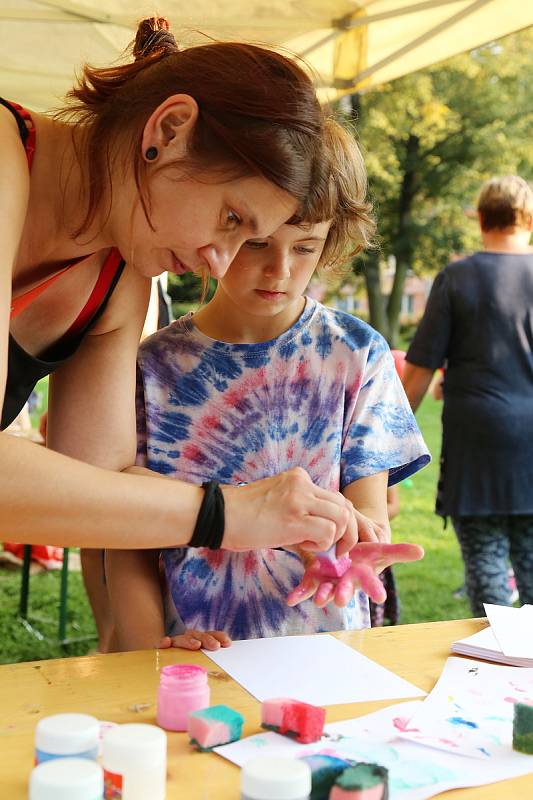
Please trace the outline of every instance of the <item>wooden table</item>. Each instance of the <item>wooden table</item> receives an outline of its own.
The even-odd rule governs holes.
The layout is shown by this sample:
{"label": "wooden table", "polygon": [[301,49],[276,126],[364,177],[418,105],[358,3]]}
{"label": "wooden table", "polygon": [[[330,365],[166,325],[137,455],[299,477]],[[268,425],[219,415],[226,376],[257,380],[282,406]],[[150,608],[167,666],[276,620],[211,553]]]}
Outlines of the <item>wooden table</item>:
{"label": "wooden table", "polygon": [[[27,780],[32,766],[34,728],[40,717],[59,712],[86,712],[104,720],[154,723],[156,690],[158,685],[160,667],[170,663],[187,661],[204,665],[209,669],[213,704],[224,703],[239,710],[245,717],[244,736],[259,732],[260,704],[200,652],[194,654],[179,650],[166,650],[32,662],[0,667],[0,695],[2,712],[0,726],[0,797],[4,800],[21,800],[27,797]],[[478,631],[486,624],[479,619],[447,622],[427,623],[336,634],[339,639],[428,692],[433,687],[450,652],[450,642]],[[191,753],[185,734],[171,734],[168,738],[168,777],[167,800],[232,800],[239,797],[239,769],[215,754]],[[447,800],[531,800],[533,796],[533,774],[475,789],[455,790],[445,794]],[[353,718],[390,705],[394,700],[329,707],[327,722]]]}

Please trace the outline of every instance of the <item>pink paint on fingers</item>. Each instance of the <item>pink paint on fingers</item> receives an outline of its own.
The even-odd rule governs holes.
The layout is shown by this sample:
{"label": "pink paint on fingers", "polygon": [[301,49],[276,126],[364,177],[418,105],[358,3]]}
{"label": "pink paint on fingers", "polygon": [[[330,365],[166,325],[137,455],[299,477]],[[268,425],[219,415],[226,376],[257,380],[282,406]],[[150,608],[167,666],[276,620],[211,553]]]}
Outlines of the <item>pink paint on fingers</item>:
{"label": "pink paint on fingers", "polygon": [[324,581],[326,582],[321,583],[316,592],[315,596],[314,601],[317,606],[322,607],[326,605],[331,600],[334,595],[334,590],[335,588],[332,582]]}

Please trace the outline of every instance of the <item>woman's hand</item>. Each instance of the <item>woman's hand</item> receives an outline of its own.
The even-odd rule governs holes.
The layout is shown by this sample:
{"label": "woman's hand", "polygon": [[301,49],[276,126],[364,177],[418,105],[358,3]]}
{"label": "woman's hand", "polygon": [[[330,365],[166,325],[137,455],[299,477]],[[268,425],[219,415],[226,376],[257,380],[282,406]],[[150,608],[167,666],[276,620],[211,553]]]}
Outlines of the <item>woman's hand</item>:
{"label": "woman's hand", "polygon": [[195,630],[187,630],[183,634],[163,637],[159,645],[159,649],[176,648],[191,650],[207,649],[205,650],[213,651],[230,646],[232,642],[231,638],[225,633],[221,631],[208,631],[204,632]]}
{"label": "woman's hand", "polygon": [[349,553],[353,565],[343,576],[337,579],[332,578],[324,579],[320,573],[320,565],[316,559],[307,566],[302,580],[287,597],[287,605],[294,606],[314,596],[316,606],[323,607],[332,601],[339,607],[347,606],[357,589],[361,588],[375,603],[382,603],[386,598],[386,592],[378,576],[385,568],[394,564],[420,560],[424,554],[423,548],[417,545],[408,543],[391,544],[374,541],[364,541],[355,545]]}
{"label": "woman's hand", "polygon": [[298,545],[303,551],[325,551],[337,542],[337,556],[347,554],[357,541],[357,527],[352,504],[342,494],[326,490],[314,485],[308,474],[301,468],[297,467],[275,476],[239,487],[222,486],[226,508],[226,519],[223,549],[237,551]]}

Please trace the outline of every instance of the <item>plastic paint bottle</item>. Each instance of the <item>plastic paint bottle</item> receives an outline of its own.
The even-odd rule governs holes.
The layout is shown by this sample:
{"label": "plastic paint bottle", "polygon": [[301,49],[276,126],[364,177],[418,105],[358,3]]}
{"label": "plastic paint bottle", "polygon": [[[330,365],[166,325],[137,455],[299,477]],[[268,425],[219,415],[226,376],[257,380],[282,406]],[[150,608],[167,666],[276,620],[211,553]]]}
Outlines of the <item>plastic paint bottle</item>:
{"label": "plastic paint bottle", "polygon": [[97,763],[88,759],[64,758],[55,758],[37,766],[33,769],[30,777],[29,794],[29,800],[102,800],[104,788],[103,770]]}
{"label": "plastic paint bottle", "polygon": [[210,692],[206,668],[189,664],[177,664],[161,668],[160,685],[158,691],[157,714],[157,723],[165,729],[175,731],[186,731],[188,713],[209,707],[210,701]]}
{"label": "plastic paint bottle", "polygon": [[126,800],[164,800],[166,793],[166,768],[167,736],[161,729],[153,725],[141,724],[122,724],[109,731],[103,740],[104,796],[107,800],[115,800],[119,798]]}
{"label": "plastic paint bottle", "polygon": [[241,770],[241,800],[309,800],[311,791],[311,771],[308,765],[303,761],[298,759],[270,757],[265,756],[253,759],[247,762]]}
{"label": "plastic paint bottle", "polygon": [[98,755],[100,729],[99,722],[95,717],[85,714],[65,713],[49,716],[41,719],[37,724],[35,732],[35,764],[39,764],[52,759],[63,758],[83,758],[96,760]]}

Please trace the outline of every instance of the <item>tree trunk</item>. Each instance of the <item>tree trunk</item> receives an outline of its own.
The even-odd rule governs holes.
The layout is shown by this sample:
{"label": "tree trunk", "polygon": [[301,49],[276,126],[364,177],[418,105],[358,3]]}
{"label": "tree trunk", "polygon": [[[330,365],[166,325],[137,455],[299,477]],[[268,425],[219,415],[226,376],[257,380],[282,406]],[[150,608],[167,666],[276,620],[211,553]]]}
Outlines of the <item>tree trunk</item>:
{"label": "tree trunk", "polygon": [[396,240],[396,268],[392,287],[387,304],[386,314],[388,323],[388,342],[392,349],[396,346],[399,331],[401,306],[406,276],[412,262],[413,249],[411,225],[411,214],[413,202],[416,192],[416,169],[419,152],[420,141],[417,136],[410,134],[406,143],[404,165],[404,173],[399,201],[398,216],[398,224]]}
{"label": "tree trunk", "polygon": [[382,292],[379,259],[379,253],[375,250],[369,252],[365,261],[364,274],[368,301],[369,313],[369,321],[372,327],[378,331],[388,340],[388,322],[385,310],[385,305]]}

